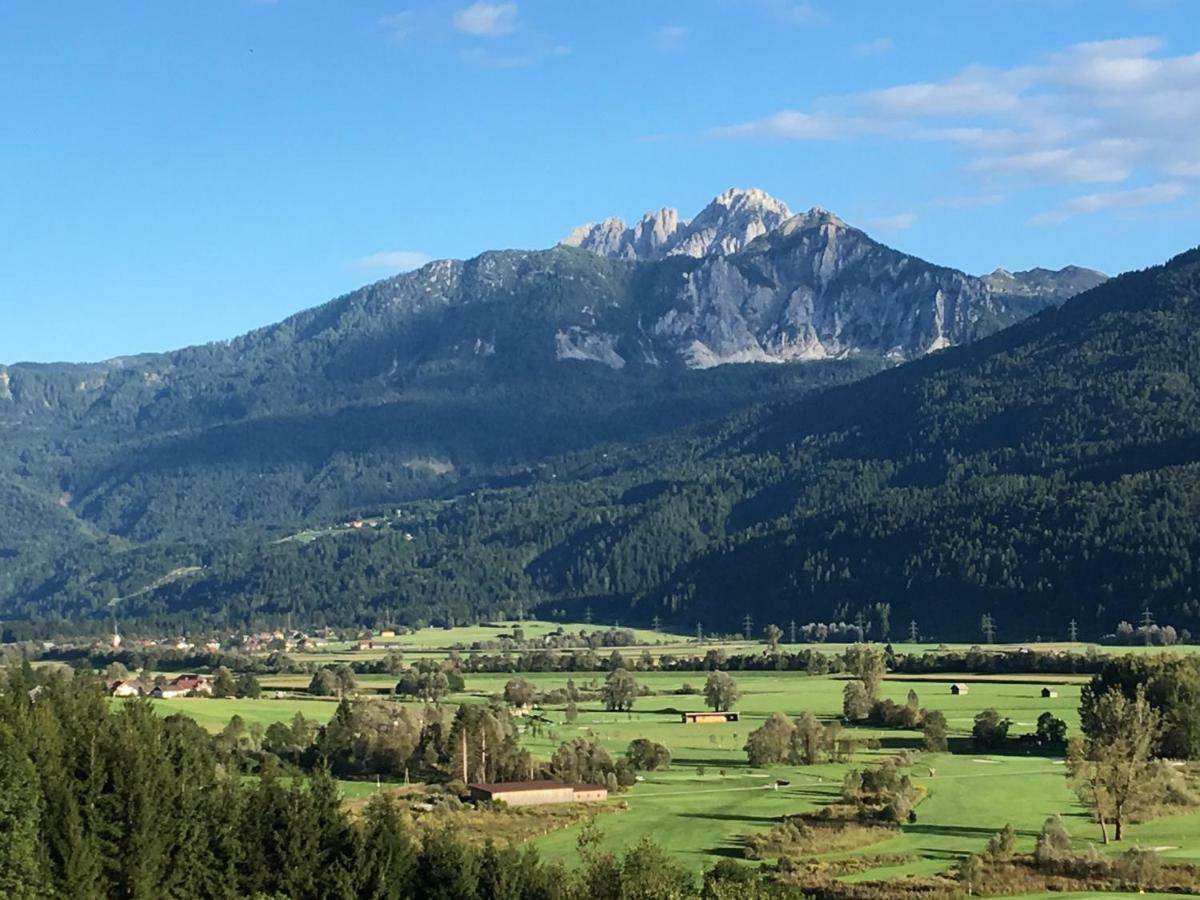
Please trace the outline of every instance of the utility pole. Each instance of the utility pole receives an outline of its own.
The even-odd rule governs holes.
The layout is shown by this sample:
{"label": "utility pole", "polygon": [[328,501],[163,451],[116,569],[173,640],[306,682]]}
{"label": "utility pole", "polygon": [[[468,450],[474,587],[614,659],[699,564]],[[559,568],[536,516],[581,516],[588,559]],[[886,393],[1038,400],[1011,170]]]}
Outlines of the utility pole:
{"label": "utility pole", "polygon": [[797,643],[796,636],[796,623],[794,619],[792,619],[789,624],[789,643],[793,645]]}
{"label": "utility pole", "polygon": [[753,618],[747,613],[743,620],[743,624],[745,639],[749,642],[752,638]]}
{"label": "utility pole", "polygon": [[1070,620],[1068,629],[1069,639],[1072,644],[1078,641],[1078,628],[1076,619]]}
{"label": "utility pole", "polygon": [[461,751],[463,778],[464,782],[469,782],[468,759],[466,724],[464,717],[463,723],[463,727],[461,735]]}
{"label": "utility pole", "polygon": [[918,625],[915,619],[912,619],[909,624],[909,635],[910,643],[915,644],[919,642],[919,634]]}
{"label": "utility pole", "polygon": [[481,726],[481,780],[485,782],[488,780],[487,767],[486,727]]}

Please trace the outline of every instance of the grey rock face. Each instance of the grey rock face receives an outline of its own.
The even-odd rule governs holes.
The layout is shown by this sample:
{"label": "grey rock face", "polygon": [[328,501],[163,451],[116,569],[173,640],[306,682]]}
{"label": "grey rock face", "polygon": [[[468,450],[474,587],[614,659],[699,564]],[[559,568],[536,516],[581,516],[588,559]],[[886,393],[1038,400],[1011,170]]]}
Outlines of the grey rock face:
{"label": "grey rock face", "polygon": [[1024,271],[1012,272],[999,268],[981,279],[995,292],[1015,295],[1041,295],[1058,296],[1062,294],[1076,294],[1092,288],[1107,280],[1107,276],[1101,272],[1076,266],[1068,266],[1058,271],[1038,267]]}
{"label": "grey rock face", "polygon": [[563,243],[611,258],[644,261],[684,255],[699,260],[673,288],[670,309],[643,323],[642,333],[625,338],[644,345],[626,358],[677,359],[692,368],[707,368],[727,363],[772,362],[839,358],[855,354],[875,354],[903,360],[976,339],[1102,282],[1106,275],[1078,267],[1010,273],[1000,270],[982,278],[932,265],[880,244],[820,207],[792,217],[783,203],[758,190],[732,189],[719,196],[690,222],[680,223],[671,209],[646,218],[631,230],[615,219],[578,229]]}
{"label": "grey rock face", "polygon": [[760,190],[733,188],[719,195],[691,221],[681,220],[676,210],[665,208],[655,213],[647,212],[637,224],[627,229],[623,220],[614,218],[576,228],[562,243],[566,246],[579,247],[614,259],[637,260],[654,260],[673,255],[697,257],[735,253],[757,238],[777,227],[791,215],[785,204]]}
{"label": "grey rock face", "polygon": [[[0,366],[0,425],[55,415],[102,418],[108,425],[146,421],[163,428],[181,427],[194,420],[196,407],[215,420],[323,405],[330,398],[365,403],[405,385],[459,371],[468,378],[493,379],[511,371],[548,371],[545,367],[598,364],[626,373],[669,367],[710,368],[730,363],[779,363],[867,355],[904,360],[983,337],[1105,280],[1101,273],[1075,267],[972,276],[888,248],[823,208],[792,216],[785,205],[760,191],[731,189],[718,197],[688,223],[670,209],[647,215],[631,229],[615,218],[580,230],[552,250],[488,252],[466,262],[442,259],[227,342],[88,365]],[[213,385],[244,385],[236,396]]]}

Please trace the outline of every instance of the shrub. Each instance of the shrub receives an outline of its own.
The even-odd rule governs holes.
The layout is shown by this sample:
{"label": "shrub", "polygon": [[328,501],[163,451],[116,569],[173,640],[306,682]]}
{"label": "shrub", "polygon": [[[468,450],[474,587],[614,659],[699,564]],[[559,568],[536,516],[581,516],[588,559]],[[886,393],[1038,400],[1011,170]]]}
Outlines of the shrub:
{"label": "shrub", "polygon": [[982,750],[997,749],[1003,745],[1007,739],[1012,720],[1003,717],[993,708],[989,708],[976,715],[972,732],[976,748]]}
{"label": "shrub", "polygon": [[638,738],[630,743],[626,753],[626,757],[632,767],[637,770],[649,771],[669,766],[671,759],[671,751],[663,745],[644,738]]}

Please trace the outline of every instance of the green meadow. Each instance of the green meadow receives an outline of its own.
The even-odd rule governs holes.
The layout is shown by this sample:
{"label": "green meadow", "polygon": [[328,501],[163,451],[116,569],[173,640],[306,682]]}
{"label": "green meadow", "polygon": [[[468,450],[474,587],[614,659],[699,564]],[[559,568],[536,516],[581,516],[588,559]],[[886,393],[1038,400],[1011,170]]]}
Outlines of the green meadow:
{"label": "green meadow", "polygon": [[[642,782],[606,801],[614,810],[598,819],[605,844],[616,850],[649,835],[697,873],[725,857],[741,859],[743,837],[770,828],[784,815],[817,809],[837,799],[845,772],[920,746],[919,732],[861,727],[846,730],[848,736],[878,740],[878,748],[859,750],[853,762],[802,767],[750,768],[743,749],[748,733],[777,711],[794,717],[808,710],[827,721],[840,717],[844,676],[810,676],[802,672],[732,672],[743,695],[736,707],[741,721],[722,725],[688,725],[680,721],[679,711],[702,709],[705,672],[654,672],[634,672],[638,683],[653,693],[638,698],[632,713],[608,713],[595,699],[579,702],[576,722],[566,723],[561,706],[538,710],[549,724],[528,725],[522,740],[536,758],[548,758],[560,742],[581,736],[600,741],[614,757],[623,753],[631,740],[645,737],[668,746],[674,758],[668,770],[644,773]],[[1071,734],[1078,730],[1080,676],[949,676],[887,677],[880,694],[902,704],[913,689],[923,707],[944,712],[950,729],[952,753],[922,754],[906,772],[927,792],[914,821],[883,842],[822,857],[860,856],[878,863],[847,879],[870,880],[946,870],[964,854],[982,851],[991,835],[1010,822],[1019,834],[1019,850],[1028,851],[1047,816],[1062,814],[1079,850],[1100,836],[1067,786],[1062,760],[1035,755],[984,755],[973,752],[969,737],[975,714],[991,706],[1012,721],[1012,735],[1033,731],[1038,716],[1047,710],[1065,721]],[[248,722],[289,720],[297,711],[320,722],[332,716],[336,701],[291,693],[307,685],[308,675],[263,677],[265,689],[288,689],[286,696],[253,700],[195,698],[155,701],[162,714],[185,712],[211,731],[218,731],[235,712]],[[1111,853],[1135,845],[1156,848],[1167,858],[1200,863],[1200,812],[1133,825],[1124,844],[1110,847]],[[466,690],[445,699],[445,704],[482,703],[500,694],[509,678],[523,677],[544,691],[563,688],[570,677],[582,691],[598,689],[607,673],[466,674]],[[576,858],[577,824],[535,839],[545,858],[570,862]],[[363,675],[357,679],[362,693],[388,692],[397,679],[389,675]],[[371,782],[348,782],[343,786],[347,799],[365,796],[378,788]],[[952,681],[966,682],[969,693],[958,697],[949,690]],[[1059,696],[1043,699],[1041,689],[1050,686]],[[635,661],[641,648],[628,648],[625,657]]]}

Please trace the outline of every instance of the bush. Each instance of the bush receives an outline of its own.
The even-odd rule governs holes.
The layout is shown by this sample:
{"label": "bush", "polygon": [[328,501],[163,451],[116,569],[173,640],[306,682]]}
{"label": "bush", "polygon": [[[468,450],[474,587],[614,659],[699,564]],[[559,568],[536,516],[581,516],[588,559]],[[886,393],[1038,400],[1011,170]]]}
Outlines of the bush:
{"label": "bush", "polygon": [[1054,868],[1071,854],[1071,839],[1060,816],[1056,815],[1046,819],[1042,829],[1035,843],[1034,858],[1037,865],[1043,868]]}
{"label": "bush", "polygon": [[638,738],[630,743],[626,753],[626,758],[635,770],[650,771],[668,766],[671,760],[671,751],[663,745],[644,738]]}
{"label": "bush", "polygon": [[1006,824],[1004,829],[992,836],[987,846],[987,856],[994,861],[1002,861],[1010,859],[1016,851],[1016,833],[1011,824]]}
{"label": "bush", "polygon": [[972,732],[976,748],[980,750],[998,749],[1007,741],[1011,720],[1001,717],[995,708],[989,708],[976,715]]}
{"label": "bush", "polygon": [[1154,851],[1135,847],[1127,851],[1120,856],[1115,865],[1116,873],[1123,879],[1139,890],[1154,879],[1161,865],[1158,853]]}

